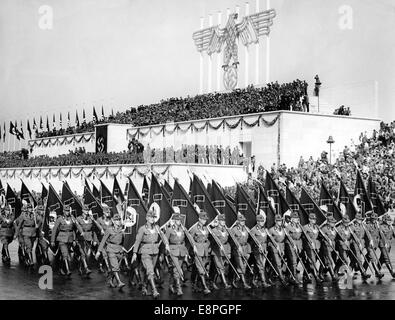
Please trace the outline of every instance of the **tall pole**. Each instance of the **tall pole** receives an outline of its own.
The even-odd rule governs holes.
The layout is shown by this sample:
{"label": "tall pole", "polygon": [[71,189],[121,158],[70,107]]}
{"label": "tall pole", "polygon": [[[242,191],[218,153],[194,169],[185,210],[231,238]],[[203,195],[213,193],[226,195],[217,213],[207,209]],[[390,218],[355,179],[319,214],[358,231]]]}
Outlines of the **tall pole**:
{"label": "tall pole", "polygon": [[[270,36],[268,33],[267,37],[266,54],[266,83],[269,83],[270,81]],[[270,8],[270,0],[266,0],[266,9],[269,10]]]}
{"label": "tall pole", "polygon": [[[255,82],[256,85],[259,85],[259,42],[258,42],[255,47]],[[259,0],[256,0],[256,13],[259,12]]]}
{"label": "tall pole", "polygon": [[[246,88],[249,84],[249,53],[248,46],[243,47],[245,48],[245,86]],[[247,16],[249,13],[249,4],[247,1],[245,4],[245,15]]]}
{"label": "tall pole", "polygon": [[[207,88],[208,93],[210,93],[212,89],[212,55],[209,55],[208,66],[208,90]],[[212,27],[213,23],[212,19],[212,15],[210,13],[209,18],[209,27]]]}
{"label": "tall pole", "polygon": [[[236,4],[235,11],[237,14],[237,18],[235,22],[238,23],[240,20],[240,7],[241,6],[237,5]],[[237,36],[235,41],[236,43],[236,47],[239,48],[239,39]],[[234,87],[238,87],[238,83],[237,85]],[[239,82],[240,81],[236,82],[239,83]]]}
{"label": "tall pole", "polygon": [[8,151],[11,151],[11,135],[12,134],[8,133]]}
{"label": "tall pole", "polygon": [[[203,92],[203,75],[204,71],[203,64],[203,52],[200,52],[200,73],[199,90],[199,94],[202,94]],[[203,29],[204,25],[204,17],[201,17],[200,20],[200,29]]]}
{"label": "tall pole", "polygon": [[[216,89],[219,93],[220,89],[221,67],[221,53],[218,53],[217,56],[217,78]],[[218,25],[220,26],[222,22],[222,13],[220,10],[217,15]]]}

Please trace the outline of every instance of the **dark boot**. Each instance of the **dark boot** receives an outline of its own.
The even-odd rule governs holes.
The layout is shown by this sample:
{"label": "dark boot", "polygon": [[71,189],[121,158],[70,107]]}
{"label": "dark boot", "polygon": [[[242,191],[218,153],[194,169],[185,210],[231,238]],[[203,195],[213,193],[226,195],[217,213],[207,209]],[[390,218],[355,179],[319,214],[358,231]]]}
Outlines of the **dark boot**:
{"label": "dark boot", "polygon": [[395,279],[395,273],[391,264],[390,263],[386,263],[386,265],[393,279],[394,277]]}
{"label": "dark boot", "polygon": [[154,277],[151,277],[149,280],[150,286],[151,284],[153,298],[155,299],[159,298],[159,294],[160,295],[156,288],[155,284]]}
{"label": "dark boot", "polygon": [[170,281],[169,282],[169,290],[171,294],[176,294],[175,283],[176,282],[174,278],[175,277],[171,277]]}
{"label": "dark boot", "polygon": [[225,275],[223,271],[220,272],[222,273],[220,273],[222,281],[224,285],[224,289],[227,290],[231,289],[231,286],[227,283]]}
{"label": "dark boot", "polygon": [[205,277],[204,275],[200,275],[200,278],[204,289],[203,291],[206,296],[208,294],[211,293],[210,289],[208,288],[206,284]]}
{"label": "dark boot", "polygon": [[64,260],[65,268],[65,272],[67,276],[70,276],[71,274],[69,267],[69,260],[67,259]]}
{"label": "dark boot", "polygon": [[241,279],[244,289],[247,289],[248,290],[252,288],[247,284],[244,274],[240,274]]}
{"label": "dark boot", "polygon": [[176,287],[177,293],[176,291],[177,296],[181,296],[183,295],[183,291],[182,291],[180,279],[179,278],[175,280]]}
{"label": "dark boot", "polygon": [[82,262],[84,267],[85,274],[88,275],[91,273],[91,270],[89,269],[85,258],[82,258]]}
{"label": "dark boot", "polygon": [[218,274],[215,274],[212,281],[212,288],[213,290],[217,290],[220,288],[216,285],[216,281],[218,277]]}
{"label": "dark boot", "polygon": [[124,287],[125,285],[126,284],[122,282],[119,275],[119,272],[114,272],[115,279],[116,279],[118,284],[117,285],[118,288],[120,289]]}
{"label": "dark boot", "polygon": [[328,268],[328,270],[332,279],[333,282],[337,282],[339,279],[337,275],[334,271],[332,267]]}
{"label": "dark boot", "polygon": [[266,280],[265,272],[266,271],[262,270],[259,272],[261,283],[262,283],[262,287],[267,288],[271,286]]}
{"label": "dark boot", "polygon": [[378,280],[382,280],[380,279],[384,277],[384,274],[380,272],[380,271],[375,263],[372,263],[373,267],[375,271],[375,275]]}

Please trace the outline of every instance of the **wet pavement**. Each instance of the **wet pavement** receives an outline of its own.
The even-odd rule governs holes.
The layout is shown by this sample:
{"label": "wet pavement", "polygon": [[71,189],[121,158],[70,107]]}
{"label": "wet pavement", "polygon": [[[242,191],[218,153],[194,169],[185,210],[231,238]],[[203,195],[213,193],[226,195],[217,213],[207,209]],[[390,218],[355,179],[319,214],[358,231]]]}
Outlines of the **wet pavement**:
{"label": "wet pavement", "polygon": [[[68,299],[122,300],[127,299],[137,300],[142,299],[152,299],[152,297],[143,297],[136,287],[126,285],[122,290],[110,288],[106,283],[105,276],[94,269],[89,279],[81,277],[75,269],[70,279],[64,278],[54,271],[53,278],[53,290],[41,290],[38,285],[40,276],[37,270],[29,271],[19,265],[16,251],[17,243],[13,242],[10,247],[10,251],[12,262],[10,267],[3,266],[0,260],[0,299],[14,300],[23,299],[57,300]],[[344,283],[332,284],[329,280],[320,285],[313,284],[283,287],[279,284],[267,289],[254,289],[247,292],[242,289],[222,290],[213,291],[210,295],[206,296],[200,293],[193,293],[189,281],[186,282],[187,286],[183,288],[184,294],[181,298],[169,294],[167,274],[165,274],[164,288],[160,290],[160,299],[185,300],[208,300],[217,299],[230,300],[234,299],[241,300],[278,300],[318,300],[369,299],[378,300],[395,299],[395,282],[385,267],[384,270],[385,277],[378,283],[374,277],[363,284],[359,277],[352,281],[352,289],[347,287]],[[395,255],[392,251],[391,256],[392,263],[395,264]],[[126,275],[122,275],[123,281],[127,282]]]}

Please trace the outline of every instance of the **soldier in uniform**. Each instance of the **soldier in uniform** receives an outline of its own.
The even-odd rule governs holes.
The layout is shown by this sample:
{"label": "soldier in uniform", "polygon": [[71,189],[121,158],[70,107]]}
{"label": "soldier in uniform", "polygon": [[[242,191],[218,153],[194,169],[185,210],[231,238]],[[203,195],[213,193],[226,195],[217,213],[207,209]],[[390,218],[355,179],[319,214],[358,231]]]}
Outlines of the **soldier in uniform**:
{"label": "soldier in uniform", "polygon": [[285,253],[287,258],[287,262],[289,269],[292,273],[293,277],[290,277],[290,282],[295,282],[294,277],[296,280],[297,276],[298,254],[300,256],[302,249],[302,241],[301,237],[302,235],[302,231],[301,227],[299,223],[299,214],[295,211],[291,213],[291,221],[286,225],[285,230],[288,234],[289,238],[287,237],[285,241]]}
{"label": "soldier in uniform", "polygon": [[7,205],[1,213],[0,218],[0,240],[2,244],[2,260],[4,264],[9,265],[11,260],[10,257],[9,249],[8,248],[9,245],[13,240],[15,228],[14,230],[14,221],[15,217],[10,207],[8,206]]}
{"label": "soldier in uniform", "polygon": [[227,282],[225,274],[225,260],[226,262],[225,254],[230,260],[231,256],[231,248],[228,239],[229,235],[225,223],[225,215],[219,214],[217,217],[218,223],[212,230],[212,234],[218,239],[222,247],[221,248],[216,245],[212,247],[212,252],[211,252],[215,268],[216,268],[216,274],[214,275],[213,284],[214,289],[218,288],[215,283],[216,283],[216,279],[219,274],[226,290],[230,289],[231,287]]}
{"label": "soldier in uniform", "polygon": [[320,268],[320,276],[322,276],[326,273],[326,269],[330,274],[333,281],[337,281],[338,277],[334,270],[335,263],[333,258],[335,246],[335,241],[337,234],[335,228],[336,221],[333,216],[327,216],[327,223],[322,227],[321,232],[321,238],[320,236],[322,246],[321,247],[321,259],[326,265],[325,271],[322,265]]}
{"label": "soldier in uniform", "polygon": [[[304,231],[305,236],[303,239],[303,248],[304,254],[306,258],[306,262],[305,264],[307,267],[309,272],[314,275],[317,282],[323,282],[324,279],[317,273],[316,264],[316,256],[319,252],[321,245],[319,238],[318,240],[319,233],[319,229],[316,223],[316,213],[309,213],[309,223],[302,227]],[[304,274],[303,278],[309,282],[306,275]]]}
{"label": "soldier in uniform", "polygon": [[395,278],[395,273],[392,266],[389,255],[391,248],[391,243],[393,236],[394,231],[392,227],[392,222],[391,217],[387,214],[385,214],[382,218],[382,222],[379,227],[381,232],[380,233],[380,240],[379,244],[380,252],[381,252],[379,260],[381,264],[385,264],[387,267],[392,277]]}
{"label": "soldier in uniform", "polygon": [[166,237],[168,240],[169,252],[174,258],[174,262],[170,259],[170,272],[173,279],[173,283],[169,287],[170,291],[177,294],[179,296],[183,295],[181,286],[181,282],[180,275],[177,269],[173,264],[175,261],[178,265],[178,268],[181,269],[182,264],[184,260],[188,253],[187,249],[185,245],[185,234],[181,225],[181,214],[177,213],[173,215],[174,225],[166,230]]}
{"label": "soldier in uniform", "polygon": [[237,217],[237,221],[233,227],[230,231],[235,239],[236,241],[236,247],[232,248],[233,257],[234,257],[236,264],[237,271],[240,276],[243,286],[246,290],[251,288],[247,283],[245,278],[246,270],[247,265],[245,261],[248,261],[251,253],[251,247],[248,241],[249,235],[248,230],[245,224],[246,219],[242,214],[238,213]]}
{"label": "soldier in uniform", "polygon": [[155,276],[154,267],[157,261],[159,250],[159,243],[160,237],[157,228],[155,224],[156,215],[152,206],[146,214],[146,224],[140,227],[137,234],[133,250],[132,263],[136,260],[138,254],[140,255],[140,259],[144,269],[143,275],[146,277],[143,281],[142,295],[147,295],[147,290],[146,281],[147,279],[152,289],[152,294],[155,299],[159,298],[159,293],[157,290],[155,283]]}
{"label": "soldier in uniform", "polygon": [[[98,250],[96,254],[96,259],[98,259],[101,252],[106,251],[109,262],[111,276],[109,281],[112,288],[116,286],[120,289],[126,285],[121,281],[119,274],[120,270],[120,262],[123,258],[123,250],[124,232],[122,228],[121,218],[119,214],[115,214],[113,217],[113,225],[107,228],[106,232],[101,240]],[[117,285],[113,284],[116,279]]]}
{"label": "soldier in uniform", "polygon": [[[109,228],[113,226],[113,223],[111,219],[111,214],[110,209],[107,204],[103,203],[102,205],[103,211],[103,216],[97,218],[97,225],[100,231],[97,235],[98,239],[98,242],[102,242],[101,241],[105,233]],[[103,265],[103,260],[105,264],[108,271],[110,271],[110,265],[109,267],[108,257],[105,248],[102,249],[104,250],[99,251],[99,248],[94,256],[98,257],[97,252],[101,253],[97,259],[99,264],[99,272],[104,272]],[[102,259],[99,258],[101,257]]]}
{"label": "soldier in uniform", "polygon": [[191,280],[193,284],[193,291],[199,291],[197,284],[197,274],[199,274],[200,279],[202,283],[204,290],[204,294],[208,294],[212,291],[207,287],[205,276],[206,272],[206,265],[209,264],[209,256],[211,252],[211,248],[209,240],[208,241],[209,231],[205,225],[208,219],[207,213],[201,210],[199,214],[199,219],[197,223],[191,228],[190,233],[196,245],[193,247],[194,257],[194,264],[191,277]]}
{"label": "soldier in uniform", "polygon": [[[379,262],[377,256],[376,251],[379,245],[380,237],[379,233],[379,229],[376,222],[377,218],[377,214],[372,211],[365,212],[367,218],[366,222],[365,239],[365,246],[367,249],[367,256],[366,254],[367,261],[371,263],[375,271],[375,275],[379,280],[385,275],[380,272],[380,268],[378,266]],[[367,262],[365,262],[364,267],[367,268]]]}
{"label": "soldier in uniform", "polygon": [[269,233],[274,242],[269,242],[269,251],[272,257],[273,264],[276,269],[280,279],[284,284],[285,282],[281,265],[282,265],[282,260],[281,258],[284,254],[284,249],[285,233],[282,224],[282,219],[280,215],[276,214],[275,217],[275,225],[269,229]]}
{"label": "soldier in uniform", "polygon": [[75,244],[75,230],[78,230],[82,235],[83,231],[76,221],[71,215],[71,208],[67,205],[63,205],[63,216],[58,217],[52,231],[51,238],[51,246],[55,247],[56,243],[54,242],[57,241],[61,252],[64,263],[65,270],[61,269],[61,273],[69,276],[71,275],[70,268],[71,257],[69,251],[71,246]]}
{"label": "soldier in uniform", "polygon": [[337,228],[337,236],[335,239],[336,243],[335,247],[339,255],[342,259],[343,260],[339,259],[336,264],[335,271],[337,273],[342,264],[347,263],[352,260],[350,258],[351,253],[349,251],[350,249],[351,233],[349,229],[350,220],[347,214],[342,217],[342,221],[340,224]]}
{"label": "soldier in uniform", "polygon": [[[367,274],[363,266],[363,261],[364,259],[363,254],[363,250],[365,247],[364,236],[365,238],[365,232],[363,224],[363,218],[361,213],[357,213],[354,221],[350,227],[350,229],[353,235],[351,243],[351,249],[353,253],[353,257],[352,261],[355,269],[359,269],[361,272],[362,279],[365,280],[369,278],[371,274]],[[355,260],[358,259],[358,261]]]}
{"label": "soldier in uniform", "polygon": [[267,232],[265,228],[266,216],[264,212],[263,212],[255,217],[257,222],[255,226],[250,230],[250,234],[258,241],[259,246],[255,245],[253,247],[253,255],[255,260],[255,264],[258,270],[258,272],[261,282],[262,286],[266,288],[270,286],[266,279],[266,274],[265,270],[266,260],[265,255],[267,258]]}
{"label": "soldier in uniform", "polygon": [[44,235],[43,229],[45,217],[44,218],[45,213],[43,204],[42,206],[40,203],[37,207],[37,214],[36,218],[37,226],[37,233],[36,235],[38,240],[37,243],[37,247],[36,252],[37,261],[39,260],[38,257],[42,258],[41,259],[41,264],[49,264],[48,249],[48,242],[45,240]]}
{"label": "soldier in uniform", "polygon": [[80,263],[79,268],[80,274],[83,274],[84,271],[87,276],[91,273],[91,271],[88,266],[87,262],[88,256],[89,251],[92,249],[94,236],[93,232],[93,228],[94,224],[93,219],[89,214],[89,206],[83,205],[82,211],[82,215],[76,218],[77,222],[83,230],[83,233],[77,235],[77,243]]}
{"label": "soldier in uniform", "polygon": [[25,251],[27,255],[26,266],[33,266],[34,264],[32,249],[36,238],[37,232],[37,225],[35,213],[33,211],[33,206],[29,203],[26,208],[28,210],[22,212],[16,232],[17,235],[21,234],[23,237]]}

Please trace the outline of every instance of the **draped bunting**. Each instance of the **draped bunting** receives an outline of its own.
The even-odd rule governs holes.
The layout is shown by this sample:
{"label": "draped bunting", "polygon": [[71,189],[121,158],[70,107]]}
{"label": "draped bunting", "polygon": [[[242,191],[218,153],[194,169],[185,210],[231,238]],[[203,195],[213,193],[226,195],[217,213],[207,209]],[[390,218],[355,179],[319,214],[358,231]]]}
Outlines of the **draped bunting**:
{"label": "draped bunting", "polygon": [[168,128],[168,125],[163,125],[154,127],[144,128],[136,128],[128,130],[128,135],[129,139],[135,138],[137,136],[145,137],[149,134],[160,135],[166,133],[170,135],[178,131],[184,133],[191,129],[192,129],[198,132],[203,130],[209,128],[216,130],[226,127],[230,129],[236,129],[240,125],[242,130],[244,124],[248,129],[262,124],[267,127],[271,127],[277,122],[280,117],[280,112],[275,118],[269,121],[263,118],[263,114],[252,117],[251,122],[245,120],[245,115],[238,118],[235,117],[233,118],[218,120],[213,120],[199,121],[193,122],[189,124],[175,124],[172,128]]}
{"label": "draped bunting", "polygon": [[96,137],[94,132],[89,132],[91,133],[75,134],[77,135],[67,136],[61,136],[50,138],[32,140],[28,141],[29,147],[39,146],[38,147],[44,146],[46,147],[50,145],[52,146],[57,145],[62,145],[66,144],[66,145],[70,144],[74,142],[80,143],[81,142],[89,142],[92,138]]}

